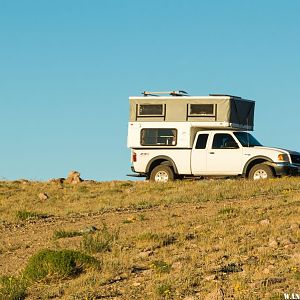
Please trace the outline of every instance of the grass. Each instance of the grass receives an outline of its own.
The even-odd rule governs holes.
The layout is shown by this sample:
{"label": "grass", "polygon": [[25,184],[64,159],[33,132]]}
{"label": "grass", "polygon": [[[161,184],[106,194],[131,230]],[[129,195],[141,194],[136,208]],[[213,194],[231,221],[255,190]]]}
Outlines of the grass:
{"label": "grass", "polygon": [[[284,293],[292,290],[296,293],[299,286],[300,221],[300,178],[284,178],[257,182],[242,180],[220,180],[178,181],[161,185],[147,182],[98,182],[73,185],[32,182],[0,182],[0,220],[1,240],[0,273],[11,279],[12,284],[1,283],[7,296],[9,290],[18,292],[18,282],[27,285],[20,289],[20,296],[29,299],[63,298],[68,299],[101,299],[117,297],[121,299],[184,299],[189,296],[198,299],[262,299],[282,299]],[[42,191],[52,196],[45,202],[38,201],[36,195]],[[95,226],[99,230],[85,234],[83,229]],[[54,216],[47,219],[38,215]]]}
{"label": "grass", "polygon": [[0,300],[20,300],[25,299],[26,295],[26,285],[24,280],[11,276],[3,276],[1,277],[0,278]]}

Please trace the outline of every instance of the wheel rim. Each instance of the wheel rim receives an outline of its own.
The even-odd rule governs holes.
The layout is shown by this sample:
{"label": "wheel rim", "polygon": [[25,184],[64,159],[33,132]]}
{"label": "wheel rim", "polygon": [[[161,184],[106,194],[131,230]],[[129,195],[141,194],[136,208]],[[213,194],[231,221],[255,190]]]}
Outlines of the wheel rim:
{"label": "wheel rim", "polygon": [[263,179],[267,179],[268,177],[268,175],[266,171],[261,169],[258,170],[254,173],[253,178],[255,180]]}
{"label": "wheel rim", "polygon": [[158,182],[167,182],[169,179],[169,174],[165,171],[160,171],[156,173],[155,177],[155,181]]}

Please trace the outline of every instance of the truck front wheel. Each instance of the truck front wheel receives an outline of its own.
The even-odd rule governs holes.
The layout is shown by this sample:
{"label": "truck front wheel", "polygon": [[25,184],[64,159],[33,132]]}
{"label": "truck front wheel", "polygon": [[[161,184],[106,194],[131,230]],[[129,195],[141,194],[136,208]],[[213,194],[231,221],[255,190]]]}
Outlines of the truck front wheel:
{"label": "truck front wheel", "polygon": [[249,174],[249,179],[255,180],[266,179],[274,178],[274,174],[272,168],[269,166],[265,164],[258,164],[254,166],[253,166],[250,171]]}
{"label": "truck front wheel", "polygon": [[157,165],[152,171],[150,175],[150,181],[160,182],[164,182],[173,181],[174,179],[174,173],[170,166],[163,165]]}

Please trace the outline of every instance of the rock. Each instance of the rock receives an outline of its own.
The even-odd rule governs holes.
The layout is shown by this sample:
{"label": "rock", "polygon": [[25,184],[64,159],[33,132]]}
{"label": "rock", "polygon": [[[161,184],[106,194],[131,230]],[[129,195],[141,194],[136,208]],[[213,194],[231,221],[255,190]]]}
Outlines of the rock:
{"label": "rock", "polygon": [[291,257],[292,260],[296,263],[300,263],[300,252],[296,252],[298,253],[294,253]]}
{"label": "rock", "polygon": [[204,300],[215,300],[224,299],[224,296],[222,290],[218,289],[215,289],[204,297]]}
{"label": "rock", "polygon": [[216,275],[214,274],[210,275],[209,275],[205,277],[204,278],[205,281],[211,281],[216,279]]}
{"label": "rock", "polygon": [[265,220],[261,220],[259,223],[262,225],[269,225],[270,224],[270,220],[268,219],[263,219]]}
{"label": "rock", "polygon": [[278,246],[278,242],[274,239],[270,239],[268,245],[269,247],[273,248],[277,248]]}
{"label": "rock", "polygon": [[183,266],[182,262],[176,262],[172,264],[172,268],[174,269],[181,270]]}
{"label": "rock", "polygon": [[51,183],[62,184],[65,180],[65,178],[52,178],[54,179],[50,179],[49,182]]}
{"label": "rock", "polygon": [[68,175],[67,179],[64,181],[67,183],[73,184],[77,184],[83,181],[80,177],[80,173],[76,171],[71,171]]}
{"label": "rock", "polygon": [[250,256],[250,257],[246,259],[246,263],[250,265],[256,265],[257,264],[259,260],[258,257],[254,256]]}
{"label": "rock", "polygon": [[89,227],[88,227],[79,231],[81,233],[92,233],[98,230],[95,226],[91,226]]}
{"label": "rock", "polygon": [[43,201],[48,199],[49,198],[47,194],[45,193],[39,193],[38,196],[40,200],[44,200]]}
{"label": "rock", "polygon": [[262,246],[260,247],[259,247],[256,249],[258,253],[265,253],[269,251],[269,247]]}
{"label": "rock", "polygon": [[149,251],[144,251],[139,253],[138,256],[140,258],[145,258],[150,256],[154,254],[155,253],[151,250],[147,250]]}
{"label": "rock", "polygon": [[290,229],[293,230],[299,230],[300,229],[300,225],[296,223],[292,223],[294,224],[291,224]]}
{"label": "rock", "polygon": [[270,272],[273,272],[275,268],[275,266],[271,264],[272,265],[268,265],[268,267],[266,267],[263,271],[263,273],[267,275],[268,274],[270,274]]}
{"label": "rock", "polygon": [[134,282],[132,285],[132,286],[137,287],[141,285],[141,283],[139,282]]}

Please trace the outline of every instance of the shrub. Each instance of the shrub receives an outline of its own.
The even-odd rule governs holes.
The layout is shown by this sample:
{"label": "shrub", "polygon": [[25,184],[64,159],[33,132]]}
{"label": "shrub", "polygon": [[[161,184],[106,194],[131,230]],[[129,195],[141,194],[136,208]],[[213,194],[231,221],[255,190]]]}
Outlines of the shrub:
{"label": "shrub", "polygon": [[138,239],[143,241],[144,240],[153,242],[157,243],[158,248],[159,247],[163,247],[171,245],[177,242],[177,238],[176,234],[168,233],[157,234],[152,232],[145,232],[140,235],[139,235]]}
{"label": "shrub", "polygon": [[4,277],[0,277],[0,300],[21,300],[25,298],[26,296],[26,287],[25,282],[21,279],[19,279],[14,277],[2,276]]}
{"label": "shrub", "polygon": [[168,284],[162,284],[157,287],[157,294],[161,296],[166,299],[171,298],[172,294],[172,287]]}
{"label": "shrub", "polygon": [[169,273],[171,269],[171,265],[170,265],[163,261],[154,261],[153,263],[152,261],[151,268],[161,273]]}
{"label": "shrub", "polygon": [[19,219],[23,221],[31,219],[41,219],[49,217],[49,216],[45,214],[35,213],[37,212],[32,212],[24,210],[20,210],[22,211],[17,211],[16,216]]}
{"label": "shrub", "polygon": [[55,231],[54,234],[54,238],[56,239],[72,237],[78,236],[82,236],[84,234],[78,231],[72,231],[58,230],[60,231]]}
{"label": "shrub", "polygon": [[100,268],[100,264],[98,260],[88,255],[82,253],[78,251],[68,250],[61,250],[59,251],[46,249],[40,251],[29,259],[28,263],[24,271],[24,278],[25,278],[31,281],[37,281],[45,279],[64,279],[78,275],[88,268]]}
{"label": "shrub", "polygon": [[109,232],[106,225],[104,224],[102,229],[100,233],[99,233],[95,236],[89,235],[85,235],[82,240],[81,245],[82,250],[87,252],[90,253],[96,253],[110,251],[113,245],[118,238],[119,236],[119,230],[113,232]]}

